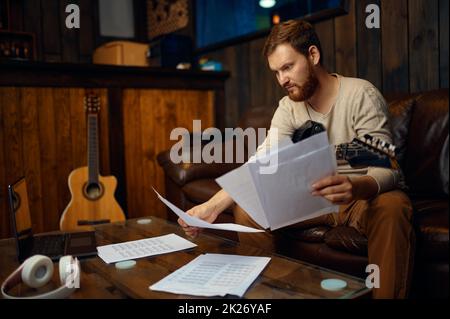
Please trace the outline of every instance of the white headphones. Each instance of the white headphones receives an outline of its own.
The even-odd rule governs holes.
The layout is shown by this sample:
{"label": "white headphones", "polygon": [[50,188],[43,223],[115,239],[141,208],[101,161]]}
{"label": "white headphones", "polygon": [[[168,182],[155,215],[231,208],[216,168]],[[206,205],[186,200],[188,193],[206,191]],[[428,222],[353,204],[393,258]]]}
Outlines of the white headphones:
{"label": "white headphones", "polygon": [[64,256],[59,259],[59,274],[61,285],[60,287],[52,291],[43,294],[27,297],[16,297],[8,294],[7,291],[22,282],[33,288],[38,288],[44,286],[49,282],[53,275],[54,266],[52,261],[49,257],[41,255],[34,255],[24,261],[22,265],[13,272],[3,283],[1,287],[1,291],[4,298],[13,299],[55,299],[66,298],[78,288],[80,272],[80,264],[77,258],[73,258],[72,256]]}

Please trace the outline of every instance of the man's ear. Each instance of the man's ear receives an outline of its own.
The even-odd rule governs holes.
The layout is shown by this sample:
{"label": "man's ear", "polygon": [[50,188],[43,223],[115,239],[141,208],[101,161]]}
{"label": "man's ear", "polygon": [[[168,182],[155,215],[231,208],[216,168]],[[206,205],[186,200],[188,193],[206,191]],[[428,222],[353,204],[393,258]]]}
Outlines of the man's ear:
{"label": "man's ear", "polygon": [[319,65],[320,64],[320,60],[321,58],[319,49],[314,45],[313,45],[309,47],[309,56],[311,63],[315,66]]}

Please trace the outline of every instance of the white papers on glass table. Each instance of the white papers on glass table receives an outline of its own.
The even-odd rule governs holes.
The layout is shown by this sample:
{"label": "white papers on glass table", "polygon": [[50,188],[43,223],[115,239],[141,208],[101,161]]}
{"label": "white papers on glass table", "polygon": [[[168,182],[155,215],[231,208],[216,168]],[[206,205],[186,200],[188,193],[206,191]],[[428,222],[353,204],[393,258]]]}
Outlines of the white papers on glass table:
{"label": "white papers on glass table", "polygon": [[215,229],[232,231],[241,232],[251,232],[249,233],[258,232],[264,232],[264,230],[257,229],[237,224],[231,223],[220,223],[212,224],[193,216],[191,216],[184,212],[169,201],[163,197],[154,189],[155,192],[160,200],[174,212],[178,216],[184,221],[185,221],[187,225],[195,227]]}
{"label": "white papers on glass table", "polygon": [[162,236],[114,244],[97,247],[98,255],[101,258],[107,263],[113,263],[121,261],[139,258],[168,253],[192,248],[197,246],[197,245],[175,234],[170,234]]}
{"label": "white papers on glass table", "polygon": [[205,254],[199,256],[186,265],[149,287],[151,290],[160,291],[178,294],[184,294],[198,296],[224,296],[228,294],[242,297],[250,286],[270,261],[270,257],[261,257],[217,254]]}
{"label": "white papers on glass table", "polygon": [[[283,147],[265,156],[257,157],[255,161],[250,161],[238,168],[216,179],[217,183],[263,228],[273,230],[309,219],[331,212],[336,212],[338,207],[322,197],[311,196],[312,184],[322,178],[336,173],[337,167],[334,151],[334,147],[329,145],[327,136],[325,131],[300,142]],[[276,163],[273,170],[262,163]],[[272,174],[261,174],[263,166],[266,172],[275,172]],[[272,160],[277,155],[277,161]]]}

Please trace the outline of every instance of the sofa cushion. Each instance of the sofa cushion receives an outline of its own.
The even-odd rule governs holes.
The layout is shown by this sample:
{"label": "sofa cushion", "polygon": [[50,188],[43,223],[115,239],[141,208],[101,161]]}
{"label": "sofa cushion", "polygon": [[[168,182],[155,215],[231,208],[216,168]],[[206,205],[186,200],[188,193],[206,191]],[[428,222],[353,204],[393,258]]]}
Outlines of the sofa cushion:
{"label": "sofa cushion", "polygon": [[403,169],[408,187],[410,196],[414,198],[431,198],[442,197],[448,199],[449,187],[448,181],[449,177],[448,165],[449,159],[448,139],[449,133],[448,118],[449,120],[449,110],[448,89],[423,93],[416,99],[410,125],[404,166]]}
{"label": "sofa cushion", "polygon": [[216,193],[221,189],[214,179],[199,179],[186,184],[182,189],[186,196],[188,200],[196,204],[200,204],[207,201]]}
{"label": "sofa cushion", "polygon": [[414,220],[417,231],[417,243],[418,253],[424,258],[430,261],[448,261],[449,259],[448,251],[449,247],[449,205],[448,201],[442,200],[414,200],[413,204],[415,211]]}
{"label": "sofa cushion", "polygon": [[337,226],[332,229],[325,234],[324,242],[330,247],[334,249],[348,252],[354,254],[363,256],[367,256],[367,238],[363,235],[359,233],[356,229],[352,227],[342,226]]}
{"label": "sofa cushion", "polygon": [[411,118],[415,103],[415,96],[398,96],[389,98],[389,116],[390,124],[393,135],[393,142],[396,147],[396,157],[401,166],[403,166],[404,158],[405,158],[407,142],[409,126],[410,126]]}
{"label": "sofa cushion", "polygon": [[175,183],[180,186],[183,186],[188,183],[200,179],[211,179],[219,177],[233,169],[237,168],[241,164],[235,163],[186,163],[181,163],[175,164],[170,157],[170,150],[159,153],[157,157],[159,165],[163,168],[166,175]]}
{"label": "sofa cushion", "polygon": [[313,243],[320,243],[324,241],[325,234],[329,231],[331,227],[325,225],[303,229],[291,229],[289,228],[277,230],[277,236],[284,236],[289,239]]}

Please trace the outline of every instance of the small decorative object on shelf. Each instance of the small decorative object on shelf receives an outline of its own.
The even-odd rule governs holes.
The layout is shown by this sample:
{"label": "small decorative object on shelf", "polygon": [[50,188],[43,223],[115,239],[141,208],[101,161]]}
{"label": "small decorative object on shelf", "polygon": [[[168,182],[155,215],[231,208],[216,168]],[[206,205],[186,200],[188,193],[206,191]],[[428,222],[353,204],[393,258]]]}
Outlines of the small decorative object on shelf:
{"label": "small decorative object on shelf", "polygon": [[9,0],[0,0],[0,30],[5,30],[9,28]]}
{"label": "small decorative object on shelf", "polygon": [[201,57],[198,63],[201,70],[206,71],[221,71],[223,70],[222,63],[218,62],[219,61],[209,60],[209,59],[205,57]]}
{"label": "small decorative object on shelf", "polygon": [[9,60],[30,61],[34,61],[36,52],[35,51],[35,41],[34,34],[30,33],[20,32],[4,31],[0,30],[0,60]]}
{"label": "small decorative object on shelf", "polygon": [[147,0],[148,38],[153,39],[162,35],[171,33],[181,29],[187,26],[189,21],[189,17],[188,0]]}

